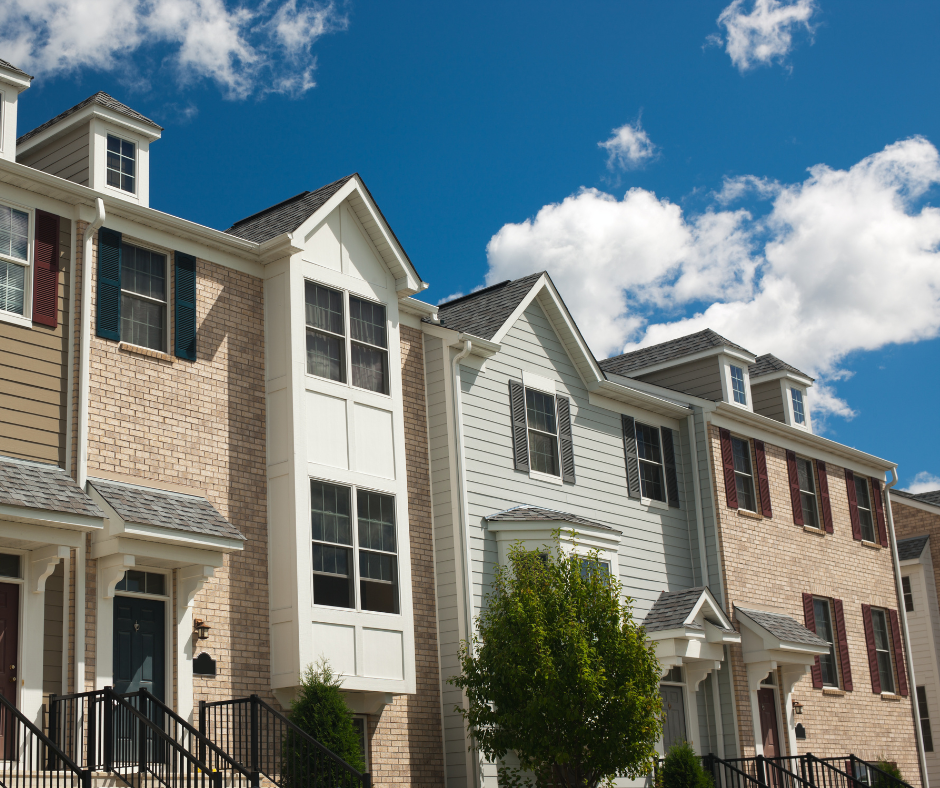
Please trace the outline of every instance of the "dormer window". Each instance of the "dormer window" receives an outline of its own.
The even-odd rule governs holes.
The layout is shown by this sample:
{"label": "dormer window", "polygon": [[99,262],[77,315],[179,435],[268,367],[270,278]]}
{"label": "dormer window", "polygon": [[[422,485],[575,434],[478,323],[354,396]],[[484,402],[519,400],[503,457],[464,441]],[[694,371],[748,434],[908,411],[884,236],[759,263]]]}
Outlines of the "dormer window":
{"label": "dormer window", "polygon": [[805,423],[805,416],[802,391],[796,388],[791,388],[791,396],[794,418],[794,422],[801,425]]}
{"label": "dormer window", "polygon": [[743,370],[739,366],[730,365],[730,371],[733,396],[734,402],[747,406],[747,400]]}
{"label": "dormer window", "polygon": [[119,138],[108,133],[107,138],[107,185],[131,193],[135,193],[136,161],[136,147],[134,143]]}

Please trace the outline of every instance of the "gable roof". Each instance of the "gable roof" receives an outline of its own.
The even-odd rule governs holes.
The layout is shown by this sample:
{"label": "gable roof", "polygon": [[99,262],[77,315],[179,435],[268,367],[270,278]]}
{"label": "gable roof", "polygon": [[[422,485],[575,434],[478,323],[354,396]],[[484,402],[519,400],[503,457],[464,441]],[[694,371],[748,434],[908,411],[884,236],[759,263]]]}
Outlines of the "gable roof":
{"label": "gable roof", "polygon": [[[722,610],[706,586],[701,586],[672,592],[663,591],[658,598],[648,613],[643,623],[646,631],[661,631],[681,628],[704,629],[701,625],[696,622],[685,623],[689,617],[698,605],[699,601],[703,595],[708,595],[719,610]],[[720,622],[713,622],[720,629],[733,632]]]}
{"label": "gable roof", "polygon": [[17,140],[17,145],[19,145],[68,117],[93,104],[99,105],[137,121],[151,126],[161,131],[164,129],[153,121],[115,99],[102,90],[68,109],[46,122],[21,136]]}
{"label": "gable roof", "polygon": [[828,644],[808,629],[789,616],[782,614],[753,610],[735,606],[735,610],[744,614],[753,622],[780,640],[786,642],[817,646],[824,646],[828,648]]}
{"label": "gable roof", "polygon": [[6,61],[1,59],[0,60],[0,67],[6,69],[31,80],[35,78],[30,75]]}
{"label": "gable roof", "polygon": [[537,522],[550,521],[568,522],[574,524],[580,524],[615,531],[612,527],[572,514],[530,505],[521,505],[483,517],[488,521],[510,521],[514,522],[529,521]]}
{"label": "gable roof", "polygon": [[918,536],[897,541],[898,559],[900,561],[915,559],[920,557],[929,539],[929,536]]}
{"label": "gable roof", "polygon": [[752,356],[753,353],[723,337],[710,329],[704,330],[672,340],[599,361],[599,365],[605,372],[619,375],[628,376],[647,367],[664,362],[680,359],[685,356],[720,347],[730,347]]}
{"label": "gable roof", "polygon": [[[545,272],[538,272],[516,280],[508,280],[439,305],[438,313],[439,324],[446,328],[489,340],[493,338]],[[432,322],[425,318],[425,322]]]}
{"label": "gable roof", "polygon": [[749,365],[748,371],[751,379],[776,372],[783,371],[791,372],[813,381],[816,380],[803,372],[779,359],[771,354],[765,354],[757,358],[754,364]]}
{"label": "gable roof", "polygon": [[98,518],[104,518],[104,514],[94,502],[64,470],[54,465],[23,460],[2,456],[0,460],[0,504]]}

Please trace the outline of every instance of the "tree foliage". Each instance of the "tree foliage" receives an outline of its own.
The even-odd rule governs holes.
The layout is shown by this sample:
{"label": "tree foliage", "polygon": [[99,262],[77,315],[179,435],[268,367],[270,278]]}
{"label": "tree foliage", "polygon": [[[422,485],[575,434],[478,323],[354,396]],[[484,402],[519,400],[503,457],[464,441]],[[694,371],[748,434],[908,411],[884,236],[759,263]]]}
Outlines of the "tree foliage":
{"label": "tree foliage", "polygon": [[632,600],[621,596],[620,584],[599,564],[596,552],[588,557],[562,552],[558,531],[551,552],[527,551],[518,543],[510,549],[508,566],[497,568],[490,594],[486,597],[472,645],[461,644],[461,675],[449,681],[465,691],[467,708],[457,708],[467,722],[478,749],[491,760],[501,763],[509,752],[519,757],[519,768],[502,767],[500,783],[591,788],[616,776],[633,778],[650,773],[661,728],[660,665],[641,625],[632,619]]}
{"label": "tree foliage", "polygon": [[896,788],[900,783],[904,783],[904,778],[896,762],[890,761],[887,758],[883,757],[874,765],[881,771],[873,773],[872,788]]}
{"label": "tree foliage", "polygon": [[713,788],[713,781],[710,775],[703,768],[700,759],[695,753],[691,745],[686,742],[680,742],[672,746],[667,753],[660,771],[660,781],[662,788]]}

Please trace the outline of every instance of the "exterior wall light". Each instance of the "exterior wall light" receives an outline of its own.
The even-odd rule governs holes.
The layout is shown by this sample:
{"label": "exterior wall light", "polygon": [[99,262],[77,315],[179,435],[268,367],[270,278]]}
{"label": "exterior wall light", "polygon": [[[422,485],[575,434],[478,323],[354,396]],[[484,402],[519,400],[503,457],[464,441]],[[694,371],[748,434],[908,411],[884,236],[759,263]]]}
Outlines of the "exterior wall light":
{"label": "exterior wall light", "polygon": [[195,619],[193,623],[194,634],[195,634],[197,640],[207,640],[209,636],[209,631],[211,628],[203,619]]}
{"label": "exterior wall light", "polygon": [[794,700],[791,704],[795,714],[803,714],[803,704],[799,703],[799,702]]}

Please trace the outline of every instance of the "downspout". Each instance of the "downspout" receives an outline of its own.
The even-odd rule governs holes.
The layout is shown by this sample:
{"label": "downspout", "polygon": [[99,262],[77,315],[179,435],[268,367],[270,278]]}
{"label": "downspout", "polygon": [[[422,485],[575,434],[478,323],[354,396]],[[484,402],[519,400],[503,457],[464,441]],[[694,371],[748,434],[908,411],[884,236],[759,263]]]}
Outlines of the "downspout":
{"label": "downspout", "polygon": [[79,414],[78,435],[79,440],[77,461],[78,471],[77,483],[84,489],[87,477],[88,414],[91,317],[91,277],[94,233],[103,225],[106,216],[103,198],[96,198],[96,218],[85,228],[83,241],[82,278],[82,299],[80,341]]}
{"label": "downspout", "polygon": [[[913,660],[905,607],[903,603],[903,596],[902,585],[891,503],[890,494],[885,494],[885,500],[890,546],[896,586],[896,595],[899,610],[908,670],[910,695],[912,703],[912,712],[917,745],[918,760],[921,774],[921,780],[924,788],[929,788],[916,687]],[[896,466],[891,467],[892,481],[886,484],[886,491],[890,491],[898,482]]]}

